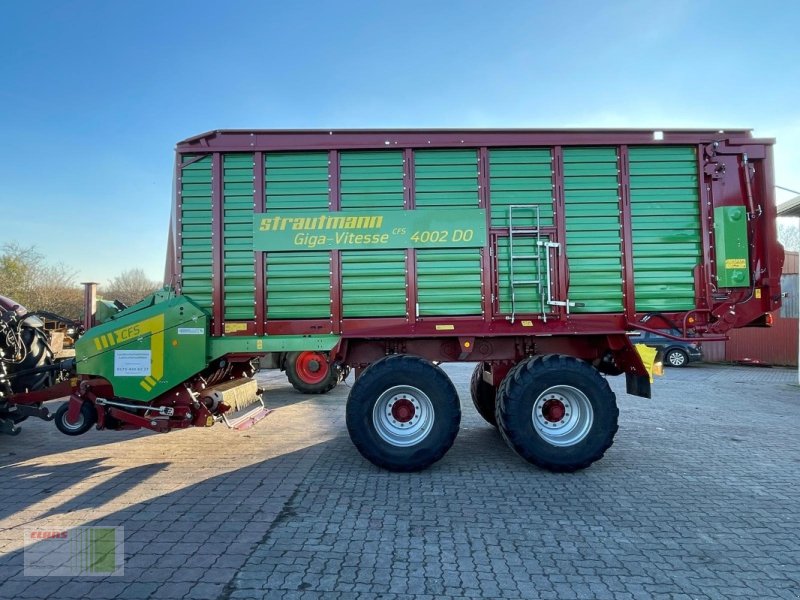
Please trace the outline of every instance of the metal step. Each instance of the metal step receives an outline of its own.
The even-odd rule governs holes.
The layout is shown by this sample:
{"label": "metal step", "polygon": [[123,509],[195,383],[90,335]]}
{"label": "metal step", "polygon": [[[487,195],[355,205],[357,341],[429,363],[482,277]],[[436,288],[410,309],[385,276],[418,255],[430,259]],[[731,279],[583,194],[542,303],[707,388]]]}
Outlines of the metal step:
{"label": "metal step", "polygon": [[252,427],[271,413],[272,411],[265,406],[263,399],[259,396],[255,402],[236,411],[230,411],[223,413],[222,418],[228,428],[240,431],[246,430]]}
{"label": "metal step", "polygon": [[537,285],[541,283],[541,280],[515,280],[511,282],[513,286],[526,285]]}
{"label": "metal step", "polygon": [[231,380],[203,390],[200,395],[214,411],[228,407],[221,415],[221,419],[229,428],[239,430],[248,429],[268,415],[271,411],[266,408],[255,380],[248,378]]}

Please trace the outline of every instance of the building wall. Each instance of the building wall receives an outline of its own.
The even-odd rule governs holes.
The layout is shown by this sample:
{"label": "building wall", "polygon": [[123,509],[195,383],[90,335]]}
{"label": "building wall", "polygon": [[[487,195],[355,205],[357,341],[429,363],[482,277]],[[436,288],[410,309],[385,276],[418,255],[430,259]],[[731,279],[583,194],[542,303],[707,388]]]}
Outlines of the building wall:
{"label": "building wall", "polygon": [[705,362],[726,362],[726,348],[727,342],[722,342],[706,342],[702,343],[703,358]]}
{"label": "building wall", "polygon": [[798,318],[781,318],[776,316],[773,328],[747,328],[734,331],[726,345],[725,361],[751,361],[773,365],[797,366],[798,352]]}
{"label": "building wall", "polygon": [[[787,252],[781,279],[781,286],[784,293],[788,294],[783,300],[781,310],[774,314],[774,325],[770,328],[745,328],[732,331],[728,343],[710,343],[703,346],[705,360],[710,362],[721,361],[751,361],[774,365],[798,366],[798,307],[800,303],[798,296],[798,269],[800,263],[798,252]],[[724,346],[724,356],[720,356],[720,346]]]}

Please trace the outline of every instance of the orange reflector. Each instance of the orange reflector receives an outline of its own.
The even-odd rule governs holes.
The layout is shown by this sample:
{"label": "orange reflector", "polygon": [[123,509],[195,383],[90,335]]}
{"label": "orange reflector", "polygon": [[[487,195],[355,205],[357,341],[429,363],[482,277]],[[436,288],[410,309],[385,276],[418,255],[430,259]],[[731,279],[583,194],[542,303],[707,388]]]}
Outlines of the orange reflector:
{"label": "orange reflector", "polygon": [[765,325],[770,327],[773,326],[774,322],[774,318],[772,314],[767,312],[765,320]]}
{"label": "orange reflector", "polygon": [[691,316],[687,319],[687,320],[689,324],[691,324],[695,323],[695,318]]}

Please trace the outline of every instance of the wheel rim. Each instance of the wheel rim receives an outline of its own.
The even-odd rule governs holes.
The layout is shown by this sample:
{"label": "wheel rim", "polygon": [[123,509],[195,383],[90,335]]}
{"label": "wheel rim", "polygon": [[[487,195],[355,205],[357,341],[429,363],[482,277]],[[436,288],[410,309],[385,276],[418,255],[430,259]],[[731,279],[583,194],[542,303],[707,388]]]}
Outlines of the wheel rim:
{"label": "wheel rim", "polygon": [[329,371],[329,366],[325,356],[316,352],[301,352],[296,361],[296,371],[300,378],[307,383],[312,384],[320,383],[326,379]]}
{"label": "wheel rim", "polygon": [[678,352],[671,352],[669,356],[669,363],[674,366],[682,366],[685,362],[685,358],[682,353]]}
{"label": "wheel rim", "polygon": [[433,405],[429,397],[418,388],[411,386],[395,386],[382,393],[376,402],[373,409],[373,424],[379,436],[388,443],[397,447],[406,447],[416,445],[425,439],[430,433],[434,419],[434,412]]}
{"label": "wheel rim", "polygon": [[82,411],[79,413],[75,423],[70,423],[67,416],[69,411],[65,411],[63,418],[61,420],[63,425],[66,429],[73,430],[77,430],[82,428],[84,424],[84,416]]}
{"label": "wheel rim", "polygon": [[572,446],[582,441],[588,434],[593,423],[593,409],[589,398],[580,390],[571,386],[561,385],[551,387],[546,390],[538,397],[534,403],[532,414],[533,425],[538,435],[547,442],[555,446]]}

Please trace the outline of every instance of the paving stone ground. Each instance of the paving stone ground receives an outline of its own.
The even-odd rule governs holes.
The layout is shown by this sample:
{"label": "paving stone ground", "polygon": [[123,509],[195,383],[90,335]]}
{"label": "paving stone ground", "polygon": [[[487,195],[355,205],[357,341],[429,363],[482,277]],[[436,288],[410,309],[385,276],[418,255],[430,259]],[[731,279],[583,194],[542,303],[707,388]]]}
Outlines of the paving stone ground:
{"label": "paving stone ground", "polygon": [[[472,365],[446,366],[462,397],[462,428],[454,446],[444,459],[422,474],[398,474],[381,471],[363,460],[350,443],[344,425],[345,384],[326,396],[304,396],[293,391],[279,372],[261,373],[273,414],[247,433],[233,433],[221,427],[159,435],[136,432],[91,432],[74,439],[59,434],[51,423],[26,422],[20,437],[0,437],[0,598],[284,599],[603,598],[800,598],[800,390],[793,370],[698,365],[672,370],[656,382],[653,401],[626,396],[622,379],[610,378],[620,404],[620,430],[605,458],[579,474],[550,474],[517,458],[473,410],[467,386]],[[26,577],[23,572],[23,531],[26,526],[63,528],[82,525],[125,526],[125,575],[105,578]]]}

